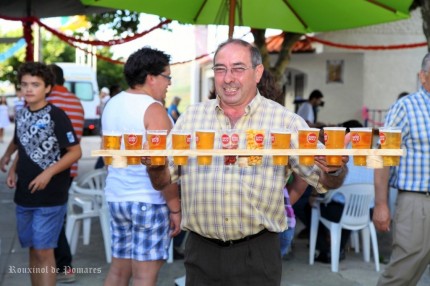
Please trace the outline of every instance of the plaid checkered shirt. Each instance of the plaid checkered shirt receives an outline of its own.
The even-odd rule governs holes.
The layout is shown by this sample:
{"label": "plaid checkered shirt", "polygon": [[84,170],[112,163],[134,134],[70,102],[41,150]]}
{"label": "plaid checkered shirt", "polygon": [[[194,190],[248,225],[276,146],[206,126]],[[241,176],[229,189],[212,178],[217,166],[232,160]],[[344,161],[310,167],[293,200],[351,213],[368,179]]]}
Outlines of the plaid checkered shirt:
{"label": "plaid checkered shirt", "polygon": [[[320,170],[317,166],[307,167],[299,165],[297,156],[290,156],[290,167],[272,165],[272,156],[263,156],[262,165],[258,166],[239,167],[238,164],[232,165],[224,165],[223,156],[213,156],[212,164],[208,166],[197,166],[196,157],[189,157],[187,165],[181,167],[182,228],[188,229],[206,237],[223,240],[235,240],[257,233],[265,228],[273,232],[282,232],[287,226],[284,209],[283,189],[292,170],[304,177],[307,182],[323,192],[325,191],[319,183]],[[248,129],[256,129],[268,131],[272,128],[287,128],[292,131],[291,148],[298,148],[298,139],[297,132],[298,128],[308,126],[302,118],[275,102],[267,99],[258,94],[246,108],[246,112],[234,126],[230,126],[230,121],[221,108],[217,99],[203,102],[190,106],[180,117],[174,126],[174,130],[216,129],[214,149],[222,149],[221,145],[220,134],[223,130],[234,128],[244,131]],[[178,180],[176,168],[171,161],[170,168],[173,182]],[[171,140],[168,140],[167,149],[171,148]]]}

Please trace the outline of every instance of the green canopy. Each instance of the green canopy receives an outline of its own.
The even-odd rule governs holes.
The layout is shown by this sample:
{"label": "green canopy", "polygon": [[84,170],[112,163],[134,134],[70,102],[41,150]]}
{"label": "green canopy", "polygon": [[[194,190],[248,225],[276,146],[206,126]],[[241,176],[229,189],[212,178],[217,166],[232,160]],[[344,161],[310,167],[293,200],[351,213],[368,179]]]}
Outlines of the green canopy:
{"label": "green canopy", "polygon": [[207,25],[211,24],[218,25],[229,25],[231,29],[235,26],[247,26],[253,28],[271,28],[285,31],[301,33],[320,32],[347,29],[405,19],[409,18],[409,10],[412,0],[80,0],[84,4],[147,13],[186,23]]}

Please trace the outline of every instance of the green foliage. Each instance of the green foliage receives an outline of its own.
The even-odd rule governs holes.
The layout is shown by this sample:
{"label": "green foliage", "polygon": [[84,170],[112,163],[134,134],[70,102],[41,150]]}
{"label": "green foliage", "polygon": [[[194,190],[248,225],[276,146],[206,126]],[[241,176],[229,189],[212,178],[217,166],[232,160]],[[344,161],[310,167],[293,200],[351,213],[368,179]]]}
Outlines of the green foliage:
{"label": "green foliage", "polygon": [[[42,36],[41,34],[42,42],[42,50],[41,57],[42,61],[48,64],[56,62],[75,62],[75,49],[66,43],[62,41],[56,37],[49,34],[42,30]],[[5,61],[0,64],[0,81],[9,81],[16,85],[17,81],[16,77],[18,68],[25,60],[25,49],[21,49],[12,57]],[[7,47],[2,47],[3,51],[9,48],[14,44],[4,45]],[[13,36],[20,35],[15,32],[14,31]]]}
{"label": "green foliage", "polygon": [[116,10],[118,11],[90,15],[87,17],[91,25],[88,31],[90,34],[94,34],[99,31],[106,30],[114,30],[115,36],[119,36],[119,37],[135,33],[138,29],[139,21],[139,13],[126,10]]}
{"label": "green foliage", "polygon": [[[123,73],[123,65],[116,64],[112,63],[102,60],[97,60],[97,78],[98,84],[100,88],[104,87],[108,87],[108,88],[112,85],[117,84],[121,86],[121,89],[125,89],[127,86]],[[113,54],[108,48],[104,47],[104,48],[98,50],[98,53],[106,57],[111,58]]]}
{"label": "green foliage", "polygon": [[[17,68],[25,59],[25,48],[20,49],[15,55],[7,60],[0,63],[0,81],[9,81],[14,84],[16,80]],[[5,33],[0,34],[1,37],[22,37],[22,29],[15,29],[17,30],[12,30]],[[0,52],[3,52],[11,48],[15,44],[13,43],[9,44],[0,44]]]}
{"label": "green foliage", "polygon": [[48,64],[59,62],[75,62],[75,48],[57,38],[57,37],[53,36],[49,38],[47,37],[42,37],[42,57],[44,62]]}

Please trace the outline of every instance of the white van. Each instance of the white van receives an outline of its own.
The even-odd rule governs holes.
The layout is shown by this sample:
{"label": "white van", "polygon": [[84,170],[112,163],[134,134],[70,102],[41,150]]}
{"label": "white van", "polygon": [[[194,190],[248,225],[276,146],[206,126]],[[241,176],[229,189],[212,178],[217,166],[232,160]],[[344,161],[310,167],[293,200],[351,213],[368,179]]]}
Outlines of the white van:
{"label": "white van", "polygon": [[89,66],[72,63],[54,63],[63,69],[65,81],[64,86],[70,91],[77,95],[77,96],[81,101],[85,113],[84,134],[99,134],[100,119],[100,115],[98,111],[98,107],[100,103],[98,83],[96,77],[96,72]]}

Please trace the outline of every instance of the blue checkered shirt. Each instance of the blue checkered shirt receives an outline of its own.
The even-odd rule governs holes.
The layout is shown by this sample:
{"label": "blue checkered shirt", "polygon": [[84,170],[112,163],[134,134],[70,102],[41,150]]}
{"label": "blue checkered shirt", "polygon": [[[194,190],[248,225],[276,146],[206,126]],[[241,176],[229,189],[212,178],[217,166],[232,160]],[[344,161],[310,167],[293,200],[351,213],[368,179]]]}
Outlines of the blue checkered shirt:
{"label": "blue checkered shirt", "polygon": [[430,190],[430,93],[421,87],[419,91],[404,97],[396,102],[389,110],[386,117],[385,126],[397,126],[402,128],[402,148],[406,150],[406,155],[402,156],[399,165],[392,170],[389,182],[391,187],[404,190],[425,192]]}

